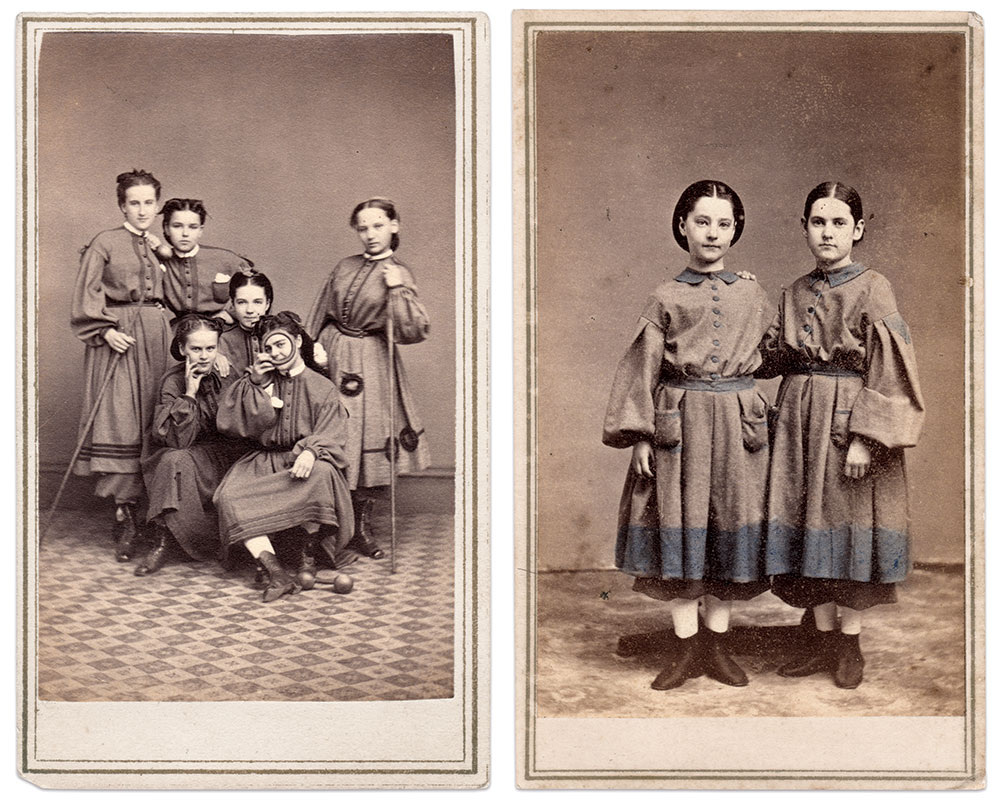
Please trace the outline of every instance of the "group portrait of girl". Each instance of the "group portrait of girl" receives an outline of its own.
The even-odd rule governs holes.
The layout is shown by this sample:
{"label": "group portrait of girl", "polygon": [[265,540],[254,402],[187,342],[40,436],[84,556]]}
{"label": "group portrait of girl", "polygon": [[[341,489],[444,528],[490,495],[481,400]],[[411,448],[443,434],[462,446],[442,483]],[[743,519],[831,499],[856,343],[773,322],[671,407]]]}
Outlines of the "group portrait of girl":
{"label": "group portrait of girl", "polygon": [[[839,688],[856,689],[863,680],[865,662],[860,645],[863,615],[876,606],[893,603],[911,565],[904,450],[917,444],[925,414],[911,336],[886,277],[854,256],[865,235],[865,216],[859,191],[839,181],[825,181],[807,192],[801,214],[801,231],[815,266],[782,291],[776,303],[755,275],[727,270],[726,256],[743,234],[747,213],[737,192],[721,180],[701,180],[684,189],[669,220],[674,240],[689,256],[684,269],[666,279],[650,294],[614,379],[603,427],[603,443],[633,452],[619,506],[615,562],[618,569],[634,578],[633,589],[665,604],[675,635],[661,671],[651,682],[655,690],[671,690],[703,674],[727,686],[746,686],[750,679],[734,657],[728,636],[732,608],[771,590],[784,603],[810,612],[804,619],[808,644],[799,654],[778,657],[780,675],[792,678],[826,673]],[[756,379],[782,378],[774,405],[756,388]]]}
{"label": "group portrait of girl", "polygon": [[230,560],[234,550],[246,550],[257,563],[266,602],[301,590],[301,577],[322,565],[337,569],[363,557],[378,561],[387,555],[373,526],[373,506],[385,502],[396,472],[419,470],[428,464],[427,442],[396,346],[425,340],[430,326],[410,269],[399,257],[401,216],[391,200],[377,196],[358,203],[346,218],[361,242],[359,252],[337,262],[328,276],[318,278],[311,310],[289,310],[275,302],[281,296],[264,267],[232,250],[201,242],[209,214],[203,201],[193,198],[161,199],[161,183],[149,171],[133,169],[116,177],[116,195],[121,223],[96,235],[82,252],[72,300],[70,327],[85,347],[82,408],[73,473],[93,477],[96,496],[108,499],[109,558],[132,565],[137,576],[148,576],[179,560]]}

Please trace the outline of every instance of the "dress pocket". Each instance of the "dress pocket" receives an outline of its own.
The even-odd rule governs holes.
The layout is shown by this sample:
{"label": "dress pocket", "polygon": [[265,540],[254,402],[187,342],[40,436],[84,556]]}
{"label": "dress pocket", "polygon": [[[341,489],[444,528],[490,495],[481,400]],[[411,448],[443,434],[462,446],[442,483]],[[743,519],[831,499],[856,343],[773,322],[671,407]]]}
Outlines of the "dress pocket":
{"label": "dress pocket", "polygon": [[765,446],[768,442],[768,417],[769,405],[766,399],[754,389],[738,391],[741,420],[742,434],[744,447],[751,452],[756,452]]}
{"label": "dress pocket", "polygon": [[831,423],[831,441],[839,448],[846,448],[849,444],[851,435],[849,430],[850,418],[854,403],[862,387],[861,378],[837,377],[836,382],[835,400]]}

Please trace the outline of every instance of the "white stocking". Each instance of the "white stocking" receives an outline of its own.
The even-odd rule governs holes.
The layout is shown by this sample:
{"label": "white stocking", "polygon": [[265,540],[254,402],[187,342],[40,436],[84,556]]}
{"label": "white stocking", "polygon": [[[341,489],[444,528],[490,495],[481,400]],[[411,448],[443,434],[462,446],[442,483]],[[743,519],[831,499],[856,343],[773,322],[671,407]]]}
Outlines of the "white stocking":
{"label": "white stocking", "polygon": [[705,623],[708,628],[717,633],[723,633],[728,631],[729,627],[732,605],[732,601],[723,601],[712,595],[704,595],[705,613]]}
{"label": "white stocking", "polygon": [[813,607],[813,612],[817,630],[824,632],[828,632],[836,629],[837,617],[837,607],[834,601]]}
{"label": "white stocking", "polygon": [[274,554],[274,549],[272,543],[266,535],[251,538],[244,541],[244,545],[255,559],[259,559],[261,553],[266,551]]}
{"label": "white stocking", "polygon": [[859,635],[862,627],[862,611],[851,609],[853,608],[840,607],[841,619],[841,630],[843,634],[852,635]]}
{"label": "white stocking", "polygon": [[669,602],[675,635],[679,638],[690,638],[698,632],[698,604],[697,599],[687,599],[677,598]]}

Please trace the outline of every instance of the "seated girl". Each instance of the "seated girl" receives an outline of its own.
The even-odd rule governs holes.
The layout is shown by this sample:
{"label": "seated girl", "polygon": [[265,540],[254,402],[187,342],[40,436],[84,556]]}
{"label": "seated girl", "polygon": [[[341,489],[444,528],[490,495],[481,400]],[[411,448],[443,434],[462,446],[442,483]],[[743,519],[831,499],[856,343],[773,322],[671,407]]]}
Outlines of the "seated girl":
{"label": "seated girl", "polygon": [[211,504],[214,491],[233,462],[248,449],[246,443],[219,435],[215,423],[220,394],[237,377],[223,378],[214,370],[222,321],[189,313],[178,321],[169,353],[181,363],[167,370],[160,383],[159,400],[154,413],[150,436],[151,444],[163,446],[143,459],[142,468],[149,499],[147,518],[154,531],[153,546],[134,572],[139,576],[155,573],[174,555],[186,554],[193,559],[212,559],[218,552],[216,516]]}
{"label": "seated girl", "polygon": [[251,367],[222,395],[217,416],[218,430],[233,436],[251,438],[258,448],[236,461],[215,492],[214,501],[219,514],[222,543],[227,547],[241,542],[267,573],[268,583],[262,598],[266,603],[300,589],[294,578],[278,561],[270,536],[290,530],[304,530],[299,570],[314,570],[316,545],[320,546],[337,568],[350,560],[341,552],[353,535],[354,521],[350,491],[344,476],[347,465],[344,448],[347,418],[336,387],[320,373],[313,359],[312,342],[295,313],[283,312],[260,319],[253,332],[262,346]]}

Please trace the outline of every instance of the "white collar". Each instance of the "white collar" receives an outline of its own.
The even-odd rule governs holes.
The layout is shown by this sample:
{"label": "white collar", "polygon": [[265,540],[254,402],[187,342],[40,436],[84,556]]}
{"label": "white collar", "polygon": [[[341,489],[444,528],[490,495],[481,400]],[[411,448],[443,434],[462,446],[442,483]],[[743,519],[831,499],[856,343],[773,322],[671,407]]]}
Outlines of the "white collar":
{"label": "white collar", "polygon": [[297,368],[293,368],[286,372],[278,371],[283,373],[283,375],[290,378],[296,376],[300,374],[305,370],[306,366],[303,361]]}
{"label": "white collar", "polygon": [[148,235],[146,231],[141,231],[132,226],[126,219],[123,223],[124,228],[134,234],[144,238]]}
{"label": "white collar", "polygon": [[200,249],[200,245],[196,243],[196,244],[193,250],[187,253],[183,253],[173,249],[175,255],[179,258],[192,258],[196,256]]}
{"label": "white collar", "polygon": [[377,261],[385,259],[393,255],[393,251],[391,249],[379,254],[375,255],[371,255],[366,252],[364,255],[365,260],[370,261]]}

